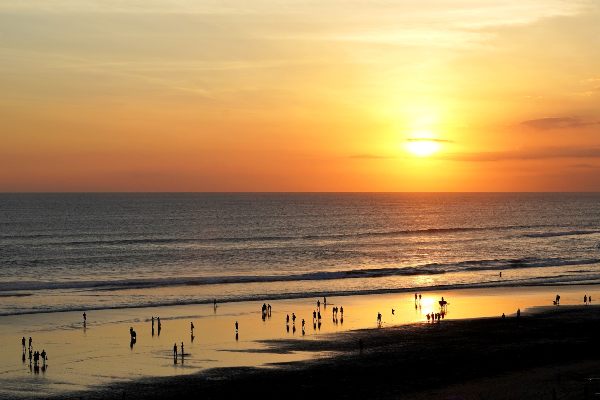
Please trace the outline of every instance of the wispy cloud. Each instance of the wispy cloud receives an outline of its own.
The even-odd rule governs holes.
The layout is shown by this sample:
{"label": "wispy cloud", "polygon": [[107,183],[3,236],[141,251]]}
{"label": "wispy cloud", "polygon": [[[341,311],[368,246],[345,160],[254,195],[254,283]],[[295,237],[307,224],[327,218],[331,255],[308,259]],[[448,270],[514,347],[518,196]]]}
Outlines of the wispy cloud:
{"label": "wispy cloud", "polygon": [[548,117],[550,118],[545,118],[528,120],[521,122],[521,124],[530,128],[538,130],[551,130],[555,129],[578,128],[593,125],[599,125],[600,121],[592,121],[588,120],[578,117]]}
{"label": "wispy cloud", "polygon": [[447,160],[465,162],[477,162],[516,161],[538,160],[557,159],[563,158],[566,159],[600,159],[600,147],[577,147],[555,148],[549,148],[496,152],[459,153],[441,154],[437,158]]}
{"label": "wispy cloud", "polygon": [[454,141],[445,139],[431,138],[409,138],[405,141],[410,142],[426,142],[445,143],[454,143]]}
{"label": "wispy cloud", "polygon": [[350,155],[349,158],[354,159],[391,159],[396,157],[386,155],[374,154],[370,154],[366,153],[364,154],[358,154]]}

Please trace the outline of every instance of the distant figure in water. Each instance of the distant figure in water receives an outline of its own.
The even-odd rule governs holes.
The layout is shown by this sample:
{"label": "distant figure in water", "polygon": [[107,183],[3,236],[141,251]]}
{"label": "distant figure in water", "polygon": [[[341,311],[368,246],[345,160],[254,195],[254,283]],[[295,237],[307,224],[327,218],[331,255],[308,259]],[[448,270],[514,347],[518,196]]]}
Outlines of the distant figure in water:
{"label": "distant figure in water", "polygon": [[502,271],[499,272],[499,277],[502,277]]}
{"label": "distant figure in water", "polygon": [[152,329],[154,330],[155,321],[153,315],[151,318]]}
{"label": "distant figure in water", "polygon": [[320,300],[317,300],[317,309],[321,310],[320,309]]}
{"label": "distant figure in water", "polygon": [[342,319],[343,319],[344,310],[342,305],[340,308],[340,311]]}
{"label": "distant figure in water", "polygon": [[418,297],[419,297],[419,303],[421,300],[422,296],[420,293]]}
{"label": "distant figure in water", "polygon": [[236,334],[237,334],[239,330],[238,331],[239,325],[237,320],[235,323],[235,330]]}
{"label": "distant figure in water", "polygon": [[380,327],[382,323],[382,317],[381,313],[378,313],[377,318],[377,323]]}
{"label": "distant figure in water", "polygon": [[217,307],[217,301],[215,298],[213,304],[214,309],[218,308]]}
{"label": "distant figure in water", "polygon": [[191,325],[190,324],[191,328],[191,333],[193,337],[194,330],[194,326],[193,322],[190,323]]}
{"label": "distant figure in water", "polygon": [[414,294],[415,302],[417,302],[418,296],[418,294],[416,293]]}
{"label": "distant figure in water", "polygon": [[83,319],[85,325],[87,317],[87,316],[85,312],[83,314]]}
{"label": "distant figure in water", "polygon": [[395,313],[395,311],[392,307],[392,315],[396,314]]}
{"label": "distant figure in water", "polygon": [[158,329],[160,332],[161,328],[161,324],[160,317],[157,317],[157,323]]}
{"label": "distant figure in water", "polygon": [[44,368],[46,366],[47,352],[46,354],[45,349],[43,349],[41,353],[42,360]]}
{"label": "distant figure in water", "polygon": [[584,295],[584,304],[588,305],[587,304],[587,295]]}
{"label": "distant figure in water", "polygon": [[428,313],[427,312],[426,316],[428,323],[430,320],[430,314]]}
{"label": "distant figure in water", "polygon": [[184,355],[185,354],[184,351],[184,345],[182,341],[181,344],[181,352],[182,360]]}
{"label": "distant figure in water", "polygon": [[520,307],[517,311],[516,315],[518,319],[520,316],[521,312],[520,311]]}
{"label": "distant figure in water", "polygon": [[25,337],[22,337],[22,344],[23,352],[25,351],[26,341]]}
{"label": "distant figure in water", "polygon": [[323,301],[324,307],[326,307],[327,303],[326,297],[324,295],[324,303]]}
{"label": "distant figure in water", "polygon": [[176,343],[174,343],[173,350],[173,354],[174,358],[177,358],[177,347]]}
{"label": "distant figure in water", "polygon": [[296,318],[295,313],[292,313],[292,323],[295,324],[295,322]]}

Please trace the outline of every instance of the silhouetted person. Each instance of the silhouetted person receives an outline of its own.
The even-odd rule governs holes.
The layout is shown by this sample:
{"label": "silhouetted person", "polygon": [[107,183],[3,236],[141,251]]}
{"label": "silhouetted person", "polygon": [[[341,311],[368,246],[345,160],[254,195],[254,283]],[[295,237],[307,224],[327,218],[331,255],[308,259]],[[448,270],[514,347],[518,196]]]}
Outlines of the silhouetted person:
{"label": "silhouetted person", "polygon": [[395,309],[394,311],[393,307],[391,313],[392,311],[392,315],[396,314],[395,313]]}
{"label": "silhouetted person", "polygon": [[46,354],[45,349],[43,349],[41,353],[41,354],[42,361],[44,368],[46,364],[46,360],[47,352]]}
{"label": "silhouetted person", "polygon": [[416,292],[414,295],[415,303],[416,301],[417,303],[418,295]]}
{"label": "silhouetted person", "polygon": [[324,303],[323,301],[324,307],[326,307],[327,303],[326,297],[324,295]]}
{"label": "silhouetted person", "polygon": [[558,294],[557,293],[556,298],[555,302],[556,300],[556,305],[559,305],[560,303],[560,295]]}
{"label": "silhouetted person", "polygon": [[85,312],[83,314],[83,319],[84,325],[86,324],[87,316]]}
{"label": "silhouetted person", "polygon": [[152,329],[154,330],[155,320],[153,316],[151,318]]}
{"label": "silhouetted person", "polygon": [[520,311],[520,307],[517,311],[516,315],[518,319],[520,316],[521,312]]}
{"label": "silhouetted person", "polygon": [[317,300],[317,309],[320,309],[320,300]]}
{"label": "silhouetted person", "polygon": [[591,304],[592,303],[592,299],[591,295],[589,296],[588,297],[588,303]]}
{"label": "silhouetted person", "polygon": [[342,305],[340,308],[340,311],[342,319],[343,319],[344,310]]}
{"label": "silhouetted person", "polygon": [[194,330],[194,326],[193,322],[190,323],[191,331],[192,336],[193,336]]}
{"label": "silhouetted person", "polygon": [[584,295],[584,304],[588,305],[587,304],[587,295]]}
{"label": "silhouetted person", "polygon": [[184,349],[184,344],[185,343],[181,342],[181,351],[182,361],[183,363],[183,358],[185,354]]}
{"label": "silhouetted person", "polygon": [[502,314],[502,319],[505,319],[505,313]]}
{"label": "silhouetted person", "polygon": [[218,308],[217,307],[217,301],[215,298],[213,304],[214,309]]}
{"label": "silhouetted person", "polygon": [[378,313],[377,318],[377,323],[380,327],[381,326],[382,320],[382,318],[381,313]]}
{"label": "silhouetted person", "polygon": [[177,347],[176,343],[174,343],[173,350],[173,355],[176,359],[177,355],[178,351],[177,352]]}
{"label": "silhouetted person", "polygon": [[292,323],[295,324],[295,322],[296,318],[295,313],[292,313]]}
{"label": "silhouetted person", "polygon": [[422,296],[420,293],[419,296],[418,294],[419,302],[421,301]]}
{"label": "silhouetted person", "polygon": [[237,320],[235,323],[235,329],[236,335],[239,331],[239,329],[238,331],[239,325]]}
{"label": "silhouetted person", "polygon": [[25,351],[26,341],[25,337],[22,337],[22,346],[23,352]]}
{"label": "silhouetted person", "polygon": [[28,346],[30,350],[32,347],[32,337],[29,337]]}

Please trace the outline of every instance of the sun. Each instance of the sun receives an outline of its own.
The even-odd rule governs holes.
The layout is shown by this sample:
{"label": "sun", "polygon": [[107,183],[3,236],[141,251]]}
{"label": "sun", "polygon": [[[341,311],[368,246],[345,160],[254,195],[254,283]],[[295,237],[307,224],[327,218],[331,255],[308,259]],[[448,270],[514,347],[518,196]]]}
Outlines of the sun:
{"label": "sun", "polygon": [[416,156],[421,157],[426,157],[431,155],[435,153],[440,150],[440,145],[438,141],[427,139],[409,139],[406,145],[408,151]]}

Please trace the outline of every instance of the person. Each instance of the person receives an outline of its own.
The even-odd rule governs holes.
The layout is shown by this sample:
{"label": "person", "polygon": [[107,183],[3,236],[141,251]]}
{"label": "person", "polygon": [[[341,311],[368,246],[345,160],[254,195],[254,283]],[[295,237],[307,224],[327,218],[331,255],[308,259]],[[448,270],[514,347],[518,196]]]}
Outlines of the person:
{"label": "person", "polygon": [[161,324],[160,317],[157,317],[157,323],[159,334],[160,336]]}
{"label": "person", "polygon": [[304,330],[305,325],[305,321],[303,318],[302,320],[302,329]]}
{"label": "person", "polygon": [[181,355],[183,359],[184,353],[185,355],[184,350],[184,345],[182,341],[181,344]]}
{"label": "person", "polygon": [[43,349],[41,353],[42,360],[44,367],[46,363],[46,358],[47,352],[46,354],[45,349]]}
{"label": "person", "polygon": [[392,307],[392,315],[396,314],[395,313],[395,311]]}
{"label": "person", "polygon": [[418,294],[416,293],[414,294],[415,302],[417,302],[418,296]]}
{"label": "person", "polygon": [[152,329],[154,329],[155,321],[154,322],[154,317],[153,316],[151,317]]}
{"label": "person", "polygon": [[29,342],[28,340],[29,346],[30,350],[32,347],[32,337],[29,337]]}
{"label": "person", "polygon": [[85,325],[87,317],[87,316],[85,312],[83,314],[83,319]]}
{"label": "person", "polygon": [[427,312],[426,316],[428,323],[430,320],[430,314],[428,313]]}
{"label": "person", "polygon": [[296,317],[294,312],[293,314],[292,312],[292,321],[294,325],[295,323]]}
{"label": "person", "polygon": [[215,310],[217,307],[217,301],[215,298],[213,304]]}
{"label": "person", "polygon": [[382,319],[381,313],[378,313],[377,317],[377,321],[378,325],[381,325]]}
{"label": "person", "polygon": [[323,301],[324,307],[326,307],[327,301],[325,295],[324,297],[324,303]]}
{"label": "person", "polygon": [[520,317],[521,311],[520,313],[520,308],[518,308],[516,315],[518,319]]}
{"label": "person", "polygon": [[24,352],[25,350],[26,341],[25,337],[22,337],[22,346]]}
{"label": "person", "polygon": [[502,277],[502,271],[499,272],[499,277]]}
{"label": "person", "polygon": [[235,331],[237,335],[238,332],[238,327],[239,329],[238,321],[236,321],[235,324]]}
{"label": "person", "polygon": [[191,333],[193,336],[194,330],[194,326],[193,322],[189,323],[191,324]]}
{"label": "person", "polygon": [[321,314],[319,310],[317,313],[317,318],[319,322],[321,319]]}
{"label": "person", "polygon": [[175,359],[177,356],[177,347],[176,343],[174,343],[173,350],[173,355]]}
{"label": "person", "polygon": [[289,324],[289,320],[290,320],[289,314],[287,314],[286,317],[286,324]]}
{"label": "person", "polygon": [[502,319],[505,319],[505,313],[502,313]]}
{"label": "person", "polygon": [[340,306],[340,312],[342,319],[343,317],[344,311],[343,306]]}
{"label": "person", "polygon": [[556,305],[559,305],[560,303],[560,295],[558,294],[557,293],[556,298],[555,302],[556,300]]}
{"label": "person", "polygon": [[320,300],[317,300],[317,309],[320,309]]}
{"label": "person", "polygon": [[584,295],[584,304],[588,305],[587,304],[587,295]]}

